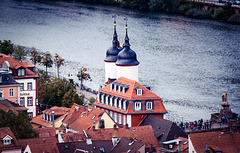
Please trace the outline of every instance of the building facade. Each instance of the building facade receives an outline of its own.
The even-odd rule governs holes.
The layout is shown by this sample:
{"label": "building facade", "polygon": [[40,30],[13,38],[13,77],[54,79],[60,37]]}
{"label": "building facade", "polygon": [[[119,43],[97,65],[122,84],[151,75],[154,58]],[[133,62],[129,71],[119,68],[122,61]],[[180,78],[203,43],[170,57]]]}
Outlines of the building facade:
{"label": "building facade", "polygon": [[[18,101],[19,105],[24,106],[27,108],[28,108],[28,116],[30,117],[34,117],[38,115],[38,80],[39,76],[29,69],[28,70],[27,63],[28,62],[23,61],[19,61],[10,56],[0,53],[0,63],[2,68],[8,69],[9,73],[12,74],[13,78],[20,84],[20,89],[19,94],[20,92],[20,98],[19,96]],[[32,68],[32,63],[31,66]]]}

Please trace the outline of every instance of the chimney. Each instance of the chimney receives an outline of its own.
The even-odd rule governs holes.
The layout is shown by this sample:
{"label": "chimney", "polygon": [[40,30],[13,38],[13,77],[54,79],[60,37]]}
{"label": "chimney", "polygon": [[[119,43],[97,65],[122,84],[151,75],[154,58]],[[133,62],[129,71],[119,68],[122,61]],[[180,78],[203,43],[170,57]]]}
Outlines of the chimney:
{"label": "chimney", "polygon": [[92,144],[91,137],[87,137],[86,140],[87,145],[88,145]]}
{"label": "chimney", "polygon": [[113,146],[115,146],[117,143],[117,136],[113,136],[112,139]]}
{"label": "chimney", "polygon": [[129,129],[128,124],[126,124],[126,129],[128,132]]}
{"label": "chimney", "polygon": [[117,125],[115,123],[113,127],[115,132],[116,130],[117,132]]}
{"label": "chimney", "polygon": [[206,144],[206,149],[205,153],[210,153],[210,150],[208,148],[208,144]]}
{"label": "chimney", "polygon": [[177,141],[178,149],[178,153],[181,153],[181,146],[180,141]]}
{"label": "chimney", "polygon": [[56,112],[52,111],[52,116],[53,126],[54,128],[54,113]]}

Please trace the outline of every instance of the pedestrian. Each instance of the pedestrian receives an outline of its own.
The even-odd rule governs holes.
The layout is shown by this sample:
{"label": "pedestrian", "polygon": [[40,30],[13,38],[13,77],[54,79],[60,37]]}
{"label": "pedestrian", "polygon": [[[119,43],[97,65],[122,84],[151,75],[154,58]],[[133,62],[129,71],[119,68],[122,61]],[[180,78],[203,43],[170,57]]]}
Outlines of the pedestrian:
{"label": "pedestrian", "polygon": [[220,117],[219,121],[219,125],[221,129],[221,127],[222,121]]}

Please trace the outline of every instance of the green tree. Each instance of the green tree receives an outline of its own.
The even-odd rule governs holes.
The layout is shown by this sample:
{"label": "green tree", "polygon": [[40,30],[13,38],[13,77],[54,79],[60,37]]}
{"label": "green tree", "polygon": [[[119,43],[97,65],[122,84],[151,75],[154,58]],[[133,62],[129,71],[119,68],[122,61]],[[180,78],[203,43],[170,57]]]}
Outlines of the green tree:
{"label": "green tree", "polygon": [[16,59],[22,61],[20,60],[24,60],[26,55],[27,55],[25,51],[22,46],[20,46],[18,45],[14,51],[13,53],[13,57]]}
{"label": "green tree", "polygon": [[33,138],[38,136],[37,135],[36,131],[32,128],[30,121],[31,119],[27,117],[24,113],[20,112],[16,115],[10,110],[7,112],[6,112],[1,109],[0,110],[0,127],[10,127],[10,128],[17,139]]}
{"label": "green tree", "polygon": [[57,68],[57,74],[59,79],[59,69],[63,64],[64,66],[64,59],[60,57],[56,52],[55,54],[54,63]]}
{"label": "green tree", "polygon": [[36,49],[37,48],[32,47],[32,52],[30,56],[31,56],[30,60],[34,63],[35,66],[37,63],[41,63],[42,57]]}
{"label": "green tree", "polygon": [[80,71],[79,71],[77,75],[79,81],[80,79],[81,83],[81,85],[80,86],[82,90],[82,84],[83,80],[89,80],[91,78],[89,74],[86,72],[87,70],[88,69],[82,66]]}
{"label": "green tree", "polygon": [[14,46],[13,48],[14,44],[10,41],[12,40],[4,40],[3,43],[0,39],[0,52],[7,55],[12,55],[12,54],[14,51]]}
{"label": "green tree", "polygon": [[48,67],[52,67],[53,63],[51,54],[47,51],[44,55],[42,59],[42,62],[41,62],[45,67],[46,65],[46,75],[47,73],[47,69]]}
{"label": "green tree", "polygon": [[92,97],[89,99],[89,105],[92,106],[96,99]]}

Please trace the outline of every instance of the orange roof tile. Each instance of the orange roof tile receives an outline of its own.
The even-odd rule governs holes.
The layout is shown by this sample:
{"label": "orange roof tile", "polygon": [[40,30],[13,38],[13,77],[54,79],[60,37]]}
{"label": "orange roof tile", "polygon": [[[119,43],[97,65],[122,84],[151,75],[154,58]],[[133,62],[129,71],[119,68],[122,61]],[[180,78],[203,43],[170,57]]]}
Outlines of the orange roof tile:
{"label": "orange roof tile", "polygon": [[[137,140],[141,140],[145,143],[146,147],[150,147],[150,143],[151,144],[154,146],[158,146],[159,144],[157,138],[156,138],[152,128],[152,126],[148,125],[146,126],[135,127],[131,127],[127,130],[126,128],[117,128],[117,130],[112,129],[114,128],[102,129],[98,129],[94,131],[92,129],[88,130],[86,130],[87,135],[91,137],[92,140],[111,140],[113,136],[117,136],[119,138],[124,137],[122,136],[128,137],[132,137],[132,138]],[[85,141],[86,138],[84,134],[82,133],[68,133],[63,135],[62,135],[64,142]]]}
{"label": "orange roof tile", "polygon": [[52,115],[52,111],[54,111],[54,114],[57,115],[62,115],[70,111],[71,108],[63,107],[54,106],[49,109],[47,109],[41,112],[51,115]]}
{"label": "orange roof tile", "polygon": [[57,145],[56,146],[57,141],[55,137],[51,137],[47,138],[38,138],[26,139],[22,139],[18,140],[21,145],[23,150],[25,149],[27,145],[29,145],[31,152],[36,153],[50,152],[51,153],[59,153],[59,151]]}
{"label": "orange roof tile", "polygon": [[97,124],[97,123],[100,119],[104,113],[104,111],[96,108],[90,107],[90,109],[85,111],[80,114],[76,120],[72,123],[71,123],[69,127],[72,129],[79,131],[90,129],[92,126]]}
{"label": "orange roof tile", "polygon": [[[120,78],[114,81],[125,85],[130,87],[129,88],[123,95],[123,92],[118,93],[120,92],[118,91],[110,90],[110,84],[99,90],[100,93],[106,94],[129,100],[129,104],[127,110],[125,110],[113,107],[109,105],[101,104],[103,103],[98,103],[97,100],[93,103],[97,106],[105,108],[126,114],[140,114],[163,113],[167,113],[167,111],[164,106],[160,97],[148,89],[144,86],[134,80],[131,80],[127,78],[121,77]],[[145,106],[141,111],[134,111],[132,101],[136,101],[134,100],[142,101],[143,104],[144,102],[144,100],[154,100],[154,110],[145,110]],[[142,95],[140,96],[137,95],[136,90],[137,86],[138,87],[142,88]]]}
{"label": "orange roof tile", "polygon": [[10,65],[10,69],[12,69],[16,70],[22,67],[23,68],[25,69],[25,76],[20,76],[14,75],[14,74],[13,72],[13,77],[16,78],[24,78],[35,77],[39,77],[39,76],[30,70],[25,66],[23,66],[27,64],[23,62],[25,64],[22,64],[22,62],[17,60],[10,56],[6,55],[2,53],[0,53],[0,66],[4,61],[8,61]]}
{"label": "orange roof tile", "polygon": [[[9,127],[3,127],[5,128],[0,128],[0,140],[1,138],[0,145],[0,151],[7,150],[17,149],[21,149],[21,147],[18,141],[14,135]],[[4,145],[2,139],[6,136],[8,135],[12,137],[12,140],[10,145]]]}
{"label": "orange roof tile", "polygon": [[79,105],[75,103],[74,103],[71,108],[68,115],[67,115],[63,121],[63,123],[69,124],[68,123],[70,124],[74,122],[75,120],[76,122],[76,120],[81,114],[84,110],[84,106]]}
{"label": "orange roof tile", "polygon": [[193,145],[196,152],[205,152],[206,150],[206,144],[208,144],[208,148],[211,148],[215,150],[216,151],[221,151],[224,153],[234,153],[239,151],[240,149],[240,133],[233,134],[227,133],[223,133],[220,131],[216,131],[214,132],[195,133],[193,133],[189,134],[189,138],[191,141]]}
{"label": "orange roof tile", "polygon": [[44,128],[35,128],[35,131],[38,133],[39,137],[42,137],[40,138],[45,137],[54,137],[56,135],[56,131],[55,127],[48,127]]}

